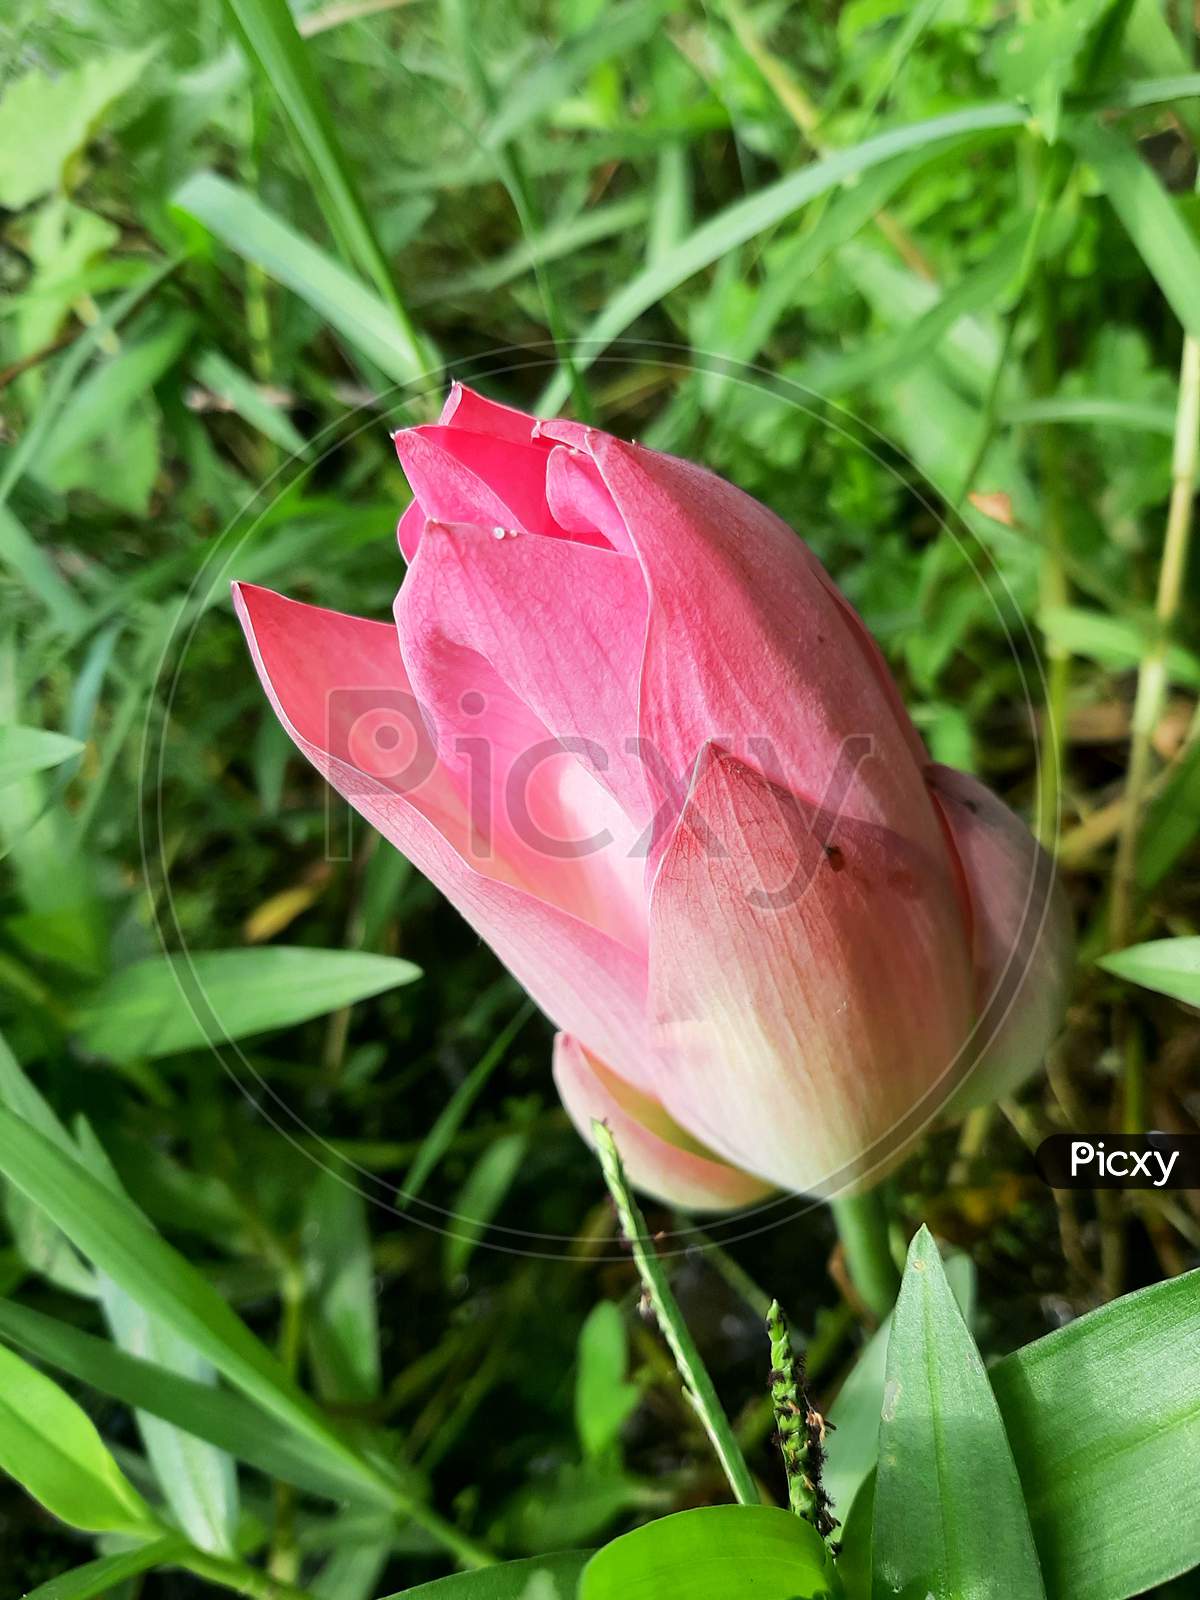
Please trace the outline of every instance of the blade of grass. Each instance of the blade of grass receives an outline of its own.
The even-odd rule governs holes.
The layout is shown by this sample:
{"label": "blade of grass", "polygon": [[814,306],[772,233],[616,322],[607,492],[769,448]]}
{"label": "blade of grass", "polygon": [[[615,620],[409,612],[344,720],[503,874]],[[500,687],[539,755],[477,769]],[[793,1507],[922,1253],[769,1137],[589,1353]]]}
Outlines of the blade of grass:
{"label": "blade of grass", "polygon": [[[993,101],[896,128],[812,163],[732,205],[696,229],[673,250],[651,262],[618,292],[586,329],[576,356],[576,363],[585,368],[641,314],[682,283],[815,198],[894,157],[915,149],[927,148],[943,161],[951,150],[985,134],[1002,132],[1022,126],[1026,115],[1019,105]],[[552,379],[535,407],[541,414],[554,414],[567,397],[568,387],[561,375]]]}
{"label": "blade of grass", "polygon": [[1099,176],[1106,195],[1130,238],[1185,330],[1192,338],[1200,339],[1200,247],[1183,216],[1150,167],[1141,158],[1134,144],[1120,133],[1092,119],[1079,119],[1066,126],[1068,140]]}
{"label": "blade of grass", "polygon": [[427,369],[421,353],[397,322],[389,306],[358,277],[288,225],[246,191],[210,172],[200,172],[187,179],[171,198],[174,206],[194,219],[240,257],[251,262],[298,295],[367,358],[399,384],[423,375]]}
{"label": "blade of grass", "polygon": [[0,477],[0,507],[4,506],[13,488],[38,454],[53,424],[76,389],[77,381],[90,358],[112,331],[123,322],[150,292],[172,273],[184,258],[181,252],[159,263],[113,301],[103,314],[67,351],[55,369],[53,380],[36,415],[9,454]]}
{"label": "blade of grass", "polygon": [[511,1044],[534,1011],[533,1003],[527,1001],[494,1039],[476,1064],[455,1090],[424,1139],[398,1191],[395,1204],[403,1208],[419,1196],[429,1177],[449,1148],[467,1115]]}
{"label": "blade of grass", "polygon": [[593,1136],[602,1171],[614,1203],[622,1231],[631,1248],[645,1290],[661,1330],[671,1350],[684,1385],[685,1392],[709,1438],[736,1499],[743,1504],[758,1504],[759,1496],[739,1444],[718,1399],[710,1377],[674,1297],[640,1211],[628,1187],[617,1148],[606,1123],[592,1121]]}
{"label": "blade of grass", "polygon": [[380,1489],[398,1508],[468,1566],[490,1565],[492,1557],[427,1506],[421,1504],[388,1473],[363,1457],[337,1433],[312,1400],[298,1388],[275,1357],[256,1339],[205,1278],[183,1256],[157,1235],[140,1212],[116,1197],[59,1148],[11,1113],[0,1109],[0,1170],[18,1190],[41,1207],[93,1264],[122,1287],[147,1310],[160,1317],[246,1395],[310,1443],[320,1454],[370,1487]]}
{"label": "blade of grass", "polygon": [[286,0],[225,0],[225,6],[249,61],[281,103],[318,190],[329,226],[347,259],[368,275],[392,315],[396,342],[404,348],[409,365],[418,373],[430,365],[428,353],[404,306],[339,141],[326,98]]}

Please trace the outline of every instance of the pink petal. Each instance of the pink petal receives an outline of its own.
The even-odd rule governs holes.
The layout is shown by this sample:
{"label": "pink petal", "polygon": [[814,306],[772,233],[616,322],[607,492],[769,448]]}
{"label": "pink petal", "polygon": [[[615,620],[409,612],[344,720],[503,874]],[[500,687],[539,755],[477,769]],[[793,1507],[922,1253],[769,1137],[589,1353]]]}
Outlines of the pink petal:
{"label": "pink petal", "polygon": [[813,804],[836,804],[841,814],[903,832],[914,844],[933,852],[941,848],[939,823],[924,787],[918,756],[924,754],[881,664],[864,658],[863,629],[800,539],[768,509],[714,475],[683,461],[589,431],[588,447],[636,548],[650,590],[650,616],[642,675],[642,734],[657,749],[675,781],[674,799],[681,801],[680,784],[705,741],[717,741]]}
{"label": "pink petal", "polygon": [[651,1043],[656,1055],[655,1091],[674,1119],[728,1160],[785,1187],[806,1192],[833,1192],[878,1173],[896,1160],[955,1085],[959,1051],[971,1023],[972,987],[967,943],[942,844],[932,853],[885,828],[844,816],[830,816],[778,789],[725,752],[709,749],[701,757],[692,795],[663,859],[651,902],[650,981]]}
{"label": "pink petal", "polygon": [[559,1032],[555,1040],[553,1072],[562,1102],[583,1139],[593,1145],[592,1121],[604,1121],[610,1129],[632,1186],[672,1205],[691,1211],[727,1210],[749,1205],[770,1193],[770,1186],[718,1159],[677,1126],[656,1101],[630,1087],[586,1051],[573,1037]]}
{"label": "pink petal", "polygon": [[555,520],[575,537],[584,538],[597,530],[612,548],[625,554],[636,554],[623,520],[593,460],[582,451],[568,445],[556,445],[549,456],[546,477],[547,500]]}
{"label": "pink petal", "polygon": [[[554,904],[538,899],[504,858],[474,859],[468,812],[445,764],[437,760],[422,726],[393,627],[297,603],[254,585],[234,585],[234,599],[261,681],[284,728],[304,755],[371,825],[408,857],[450,900],[558,1026],[569,1029],[605,1058],[635,1068],[645,1059],[644,962],[628,948]],[[372,732],[376,717],[412,736],[391,768]],[[399,765],[415,752],[417,772]]]}
{"label": "pink petal", "polygon": [[1068,907],[1051,860],[1017,816],[985,786],[967,774],[936,764],[926,772],[930,789],[943,814],[961,866],[970,905],[978,1022],[968,1048],[973,1064],[954,1100],[954,1111],[990,1102],[1012,1091],[1039,1066],[1062,1021],[1069,989],[1073,944]]}
{"label": "pink petal", "polygon": [[560,537],[564,534],[549,512],[545,490],[547,451],[531,444],[517,444],[496,436],[437,426],[424,426],[400,431],[393,436],[396,450],[415,496],[430,519],[447,521],[476,522],[490,527],[517,528]]}
{"label": "pink petal", "polygon": [[528,444],[533,440],[536,421],[532,416],[517,409],[489,399],[459,382],[454,382],[439,419],[440,425],[482,434],[490,434],[517,444]]}
{"label": "pink petal", "polygon": [[484,658],[515,698],[531,712],[546,735],[585,742],[578,756],[634,823],[642,827],[650,816],[645,777],[632,745],[638,733],[637,684],[646,625],[646,588],[637,562],[608,550],[531,535],[496,538],[490,530],[471,525],[432,523],[396,604],[402,651],[415,678],[430,688],[430,712],[444,728],[444,744],[456,733],[486,731],[487,717],[465,718],[460,704],[464,685],[455,677],[450,694],[437,686],[435,657],[444,658],[446,644],[459,656],[462,647]]}
{"label": "pink petal", "polygon": [[397,539],[406,561],[411,564],[416,552],[427,519],[424,510],[415,498],[401,515],[397,527]]}

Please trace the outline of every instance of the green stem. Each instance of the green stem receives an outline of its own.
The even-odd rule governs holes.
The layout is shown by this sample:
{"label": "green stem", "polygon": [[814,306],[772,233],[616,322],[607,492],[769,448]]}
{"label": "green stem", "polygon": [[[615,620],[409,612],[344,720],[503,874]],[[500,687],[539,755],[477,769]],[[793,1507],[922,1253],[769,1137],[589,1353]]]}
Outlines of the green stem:
{"label": "green stem", "polygon": [[867,1308],[879,1322],[892,1311],[900,1285],[900,1274],[891,1250],[886,1212],[878,1188],[860,1194],[838,1196],[830,1201],[851,1283]]}
{"label": "green stem", "polygon": [[702,1423],[737,1500],[743,1504],[758,1504],[759,1497],[752,1477],[733,1430],[722,1409],[711,1380],[667,1282],[666,1274],[646,1230],[644,1219],[628,1187],[617,1148],[606,1123],[593,1120],[593,1135],[604,1178],[614,1201],[622,1232],[630,1245],[647,1296],[684,1383],[684,1391]]}

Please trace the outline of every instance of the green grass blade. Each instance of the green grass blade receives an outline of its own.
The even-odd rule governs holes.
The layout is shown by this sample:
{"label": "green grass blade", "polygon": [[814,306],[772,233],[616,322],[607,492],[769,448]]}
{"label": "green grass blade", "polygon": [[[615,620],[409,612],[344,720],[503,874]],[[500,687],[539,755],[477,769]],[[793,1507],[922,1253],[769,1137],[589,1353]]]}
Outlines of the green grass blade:
{"label": "green grass blade", "polygon": [[509,1047],[534,1010],[532,1002],[525,1002],[490,1044],[480,1059],[457,1087],[426,1134],[397,1194],[396,1203],[402,1207],[419,1196],[430,1176],[446,1153],[475,1102],[498,1065],[502,1062]]}
{"label": "green grass blade", "polygon": [[1097,962],[1103,969],[1127,981],[1166,995],[1193,1006],[1200,1005],[1200,936],[1180,936],[1151,941],[1105,955]]}
{"label": "green grass blade", "polygon": [[606,1124],[593,1120],[593,1135],[604,1178],[616,1208],[622,1231],[629,1244],[658,1323],[671,1350],[687,1393],[705,1430],[737,1500],[744,1505],[756,1505],[760,1498],[737,1439],[722,1409],[714,1387],[668,1283],[667,1276],[644,1224],[644,1219],[628,1187],[617,1148]]}
{"label": "green grass blade", "polygon": [[0,727],[0,789],[30,774],[58,766],[78,755],[84,747],[79,741],[58,733],[38,728],[11,725]]}
{"label": "green grass blade", "polygon": [[499,150],[527,125],[563,99],[581,77],[603,63],[633,51],[647,42],[660,28],[663,15],[674,7],[677,0],[625,0],[624,4],[609,5],[594,25],[567,38],[554,52],[531,70],[523,69],[494,111],[481,137],[484,147]]}
{"label": "green grass blade", "polygon": [[1107,196],[1131,240],[1187,333],[1200,339],[1200,246],[1179,209],[1131,142],[1115,130],[1088,118],[1070,124],[1065,133],[1075,148],[1099,176]]}
{"label": "green grass blade", "polygon": [[74,343],[56,367],[53,380],[35,416],[7,457],[0,478],[0,507],[4,507],[13,488],[35,459],[58,416],[73,394],[78,380],[89,360],[105,339],[179,264],[184,257],[177,255],[160,262],[111,303],[100,318]]}
{"label": "green grass blade", "polygon": [[328,1498],[381,1506],[389,1502],[384,1493],[315,1451],[291,1429],[234,1391],[197,1382],[118,1348],[111,1343],[17,1302],[0,1298],[0,1337],[77,1381],[127,1405],[156,1416],[228,1453],[266,1476]]}
{"label": "green grass blade", "polygon": [[[672,251],[652,261],[620,290],[583,334],[576,363],[585,368],[641,314],[682,283],[766,229],[772,227],[810,201],[882,163],[908,151],[927,147],[943,161],[956,146],[983,134],[1020,128],[1026,118],[1023,109],[1013,104],[995,101],[890,130],[812,163],[732,205],[694,231]],[[560,374],[549,385],[535,408],[544,415],[560,409],[568,394],[567,382]]]}
{"label": "green grass blade", "polygon": [[130,1579],[161,1566],[171,1565],[187,1547],[185,1540],[172,1536],[118,1554],[103,1556],[41,1584],[25,1596],[25,1600],[97,1600],[119,1592],[118,1587]]}
{"label": "green grass blade", "polygon": [[391,312],[397,343],[404,348],[409,366],[415,371],[425,370],[430,359],[395,287],[393,277],[338,140],[333,120],[306,44],[300,36],[286,0],[225,0],[226,7],[249,60],[283,107],[317,187],[331,228],[346,258],[367,274]]}
{"label": "green grass blade", "polygon": [[427,373],[426,358],[387,303],[351,272],[276,216],[247,191],[209,172],[194,173],[175,193],[171,202],[242,258],[252,262],[311,306],[319,316],[396,383],[404,383]]}
{"label": "green grass blade", "polygon": [[311,1400],[300,1391],[276,1358],[254,1337],[204,1277],[150,1227],[145,1218],[42,1135],[7,1110],[0,1110],[0,1169],[15,1188],[41,1207],[91,1262],[210,1361],[235,1386],[307,1441],[321,1454],[369,1484],[380,1478],[334,1431]]}

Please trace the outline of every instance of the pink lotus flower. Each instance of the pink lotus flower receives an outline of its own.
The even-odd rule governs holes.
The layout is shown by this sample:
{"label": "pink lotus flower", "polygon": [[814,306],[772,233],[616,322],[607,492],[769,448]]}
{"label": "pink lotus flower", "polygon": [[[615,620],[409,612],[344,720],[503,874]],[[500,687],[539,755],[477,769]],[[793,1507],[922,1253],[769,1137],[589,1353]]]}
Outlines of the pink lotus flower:
{"label": "pink lotus flower", "polygon": [[303,605],[251,585],[235,585],[235,601],[265,690],[289,735],[329,782],[446,894],[558,1026],[553,1072],[565,1106],[586,1139],[594,1117],[607,1118],[635,1184],[686,1208],[738,1207],[778,1187],[825,1194],[866,1182],[896,1160],[934,1113],[994,1098],[1035,1067],[1061,1015],[1069,938],[1047,861],[1017,818],[969,776],[932,766],[874,641],[803,542],[765,507],[701,468],[568,421],[539,421],[456,386],[438,424],[399,432],[395,444],[415,495],[397,530],[409,566],[390,626]]}

